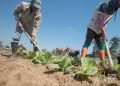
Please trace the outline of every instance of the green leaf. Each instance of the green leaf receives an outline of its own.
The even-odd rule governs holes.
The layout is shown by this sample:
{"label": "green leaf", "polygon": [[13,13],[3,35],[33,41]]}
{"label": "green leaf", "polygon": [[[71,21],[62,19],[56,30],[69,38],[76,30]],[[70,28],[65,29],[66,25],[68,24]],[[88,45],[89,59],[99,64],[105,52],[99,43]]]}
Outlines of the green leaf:
{"label": "green leaf", "polygon": [[43,64],[47,64],[46,58],[43,56],[42,55],[39,59]]}
{"label": "green leaf", "polygon": [[96,65],[96,62],[94,58],[90,58],[92,59],[89,59],[89,64]]}
{"label": "green leaf", "polygon": [[24,52],[23,50],[23,54],[25,57],[29,57],[29,51],[25,50]]}
{"label": "green leaf", "polygon": [[81,71],[78,71],[75,75],[79,76],[79,77],[83,76],[88,77],[90,76],[86,74]]}
{"label": "green leaf", "polygon": [[60,66],[57,64],[47,64],[47,68],[50,70],[55,70],[53,71],[60,69]]}
{"label": "green leaf", "polygon": [[120,64],[115,63],[114,66],[117,71],[120,71]]}
{"label": "green leaf", "polygon": [[52,57],[51,53],[48,52],[43,55],[45,59],[46,63],[48,63],[52,58]]}
{"label": "green leaf", "polygon": [[98,68],[96,67],[89,67],[89,70],[88,68],[85,74],[90,76],[95,75],[97,74],[98,70]]}
{"label": "green leaf", "polygon": [[86,71],[89,65],[88,63],[88,59],[86,58],[81,58],[82,70],[85,71]]}
{"label": "green leaf", "polygon": [[71,59],[66,57],[61,61],[60,66],[63,72],[67,67],[69,67],[71,64]]}
{"label": "green leaf", "polygon": [[68,67],[65,69],[65,73],[66,71],[67,73],[73,71],[71,70],[75,67],[72,65]]}
{"label": "green leaf", "polygon": [[28,59],[32,59],[36,56],[35,53],[36,52],[28,51],[23,51],[23,56]]}
{"label": "green leaf", "polygon": [[95,66],[95,62],[91,60],[86,59],[88,58],[83,58],[82,60],[81,58],[82,69],[80,73],[81,74],[89,76],[94,75],[98,72],[98,68],[96,67]]}
{"label": "green leaf", "polygon": [[72,65],[77,66],[78,66],[82,63],[81,62],[80,58],[73,58],[72,61]]}
{"label": "green leaf", "polygon": [[36,55],[35,52],[29,51],[28,55],[29,54],[28,58],[29,56],[29,59],[33,59]]}
{"label": "green leaf", "polygon": [[36,53],[35,51],[35,56],[38,57],[39,57],[43,54],[41,52],[37,51]]}
{"label": "green leaf", "polygon": [[63,57],[59,56],[52,56],[51,64],[52,63],[58,64],[62,62],[61,61],[63,60]]}
{"label": "green leaf", "polygon": [[32,59],[33,64],[34,63],[37,63],[42,64],[42,62],[37,58],[39,57],[36,57]]}

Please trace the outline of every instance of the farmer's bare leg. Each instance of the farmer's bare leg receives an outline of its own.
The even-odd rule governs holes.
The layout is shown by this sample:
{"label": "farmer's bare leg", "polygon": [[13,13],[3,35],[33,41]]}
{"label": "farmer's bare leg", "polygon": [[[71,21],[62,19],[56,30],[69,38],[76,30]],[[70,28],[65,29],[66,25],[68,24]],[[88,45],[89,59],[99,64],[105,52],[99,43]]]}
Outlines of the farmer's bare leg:
{"label": "farmer's bare leg", "polygon": [[88,48],[90,45],[92,41],[96,34],[95,32],[88,28],[86,38],[86,40],[83,46],[81,53],[81,58],[87,57],[86,56]]}
{"label": "farmer's bare leg", "polygon": [[96,42],[99,49],[99,52],[100,58],[103,62],[105,58],[105,44],[102,38],[102,34],[100,34],[96,36],[95,39]]}
{"label": "farmer's bare leg", "polygon": [[102,34],[98,34],[100,35],[95,36],[95,40],[99,49],[99,54],[101,61],[101,66],[105,68],[107,68],[107,66],[105,64],[105,44],[102,38]]}

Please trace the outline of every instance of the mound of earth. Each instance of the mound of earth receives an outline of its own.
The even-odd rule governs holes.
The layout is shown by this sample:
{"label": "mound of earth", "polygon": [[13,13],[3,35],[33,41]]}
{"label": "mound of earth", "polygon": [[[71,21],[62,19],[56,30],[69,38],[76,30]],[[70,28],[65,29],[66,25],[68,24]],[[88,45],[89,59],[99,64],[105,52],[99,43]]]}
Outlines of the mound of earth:
{"label": "mound of earth", "polygon": [[31,60],[27,59],[23,59],[22,57],[11,58],[7,57],[12,53],[9,51],[0,51],[0,86],[120,86],[120,81],[115,78],[111,77],[107,77],[103,76],[99,77],[92,77],[91,80],[92,82],[85,81],[81,81],[74,79],[74,74],[67,74],[65,75],[61,72],[57,72],[53,73],[47,72],[49,70],[47,70],[45,65],[37,64],[33,64]]}

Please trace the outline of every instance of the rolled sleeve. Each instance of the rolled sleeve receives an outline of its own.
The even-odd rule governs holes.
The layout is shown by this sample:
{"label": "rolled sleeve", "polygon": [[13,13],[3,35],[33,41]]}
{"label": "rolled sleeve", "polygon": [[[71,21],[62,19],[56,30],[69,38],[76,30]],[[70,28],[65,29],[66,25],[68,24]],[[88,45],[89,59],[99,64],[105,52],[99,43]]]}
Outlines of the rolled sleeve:
{"label": "rolled sleeve", "polygon": [[32,35],[36,36],[37,31],[38,32],[41,21],[41,16],[37,16],[39,17],[36,17],[34,21],[33,28]]}
{"label": "rolled sleeve", "polygon": [[22,11],[22,3],[21,3],[19,4],[18,4],[14,10],[14,15],[15,17],[19,17],[19,15]]}
{"label": "rolled sleeve", "polygon": [[15,7],[17,8],[15,8],[13,13],[16,19],[19,18],[20,13],[22,13],[26,5],[27,4],[29,3],[23,2],[22,2]]}

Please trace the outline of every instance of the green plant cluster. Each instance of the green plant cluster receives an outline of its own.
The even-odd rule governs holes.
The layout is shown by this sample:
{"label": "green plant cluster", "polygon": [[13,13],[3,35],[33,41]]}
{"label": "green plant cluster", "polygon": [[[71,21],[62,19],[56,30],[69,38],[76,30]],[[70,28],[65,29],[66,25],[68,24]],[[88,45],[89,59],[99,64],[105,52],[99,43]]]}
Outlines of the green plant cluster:
{"label": "green plant cluster", "polygon": [[[22,54],[23,57],[28,59],[32,59],[32,62],[36,63],[40,63],[41,64],[46,65],[46,67],[47,67],[49,71],[61,71],[65,73],[72,73],[70,72],[76,73],[74,74],[78,77],[80,76],[81,78],[81,76],[85,77],[94,76],[98,74],[99,74],[99,69],[97,65],[99,64],[93,59],[87,59],[89,58],[82,59],[69,57],[61,56],[56,56],[49,52],[47,52],[43,54],[39,52],[25,51],[23,51]],[[114,64],[116,70],[119,71],[120,71],[120,65],[118,64]]]}

